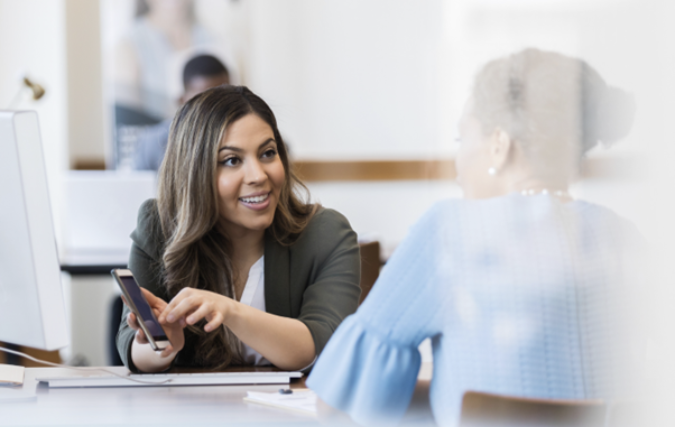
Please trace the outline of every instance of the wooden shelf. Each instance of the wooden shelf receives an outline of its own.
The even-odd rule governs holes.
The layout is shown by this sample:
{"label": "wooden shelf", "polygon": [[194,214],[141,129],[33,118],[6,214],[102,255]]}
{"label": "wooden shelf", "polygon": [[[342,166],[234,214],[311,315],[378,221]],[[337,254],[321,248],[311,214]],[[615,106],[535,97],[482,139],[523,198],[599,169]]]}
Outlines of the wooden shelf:
{"label": "wooden shelf", "polygon": [[[302,180],[308,182],[347,181],[375,181],[410,180],[455,180],[457,172],[454,159],[442,159],[440,160],[349,160],[332,161],[326,160],[299,160],[294,162],[295,171]],[[636,162],[628,158],[593,158],[585,161],[581,169],[581,179],[631,179],[636,177],[638,173]]]}

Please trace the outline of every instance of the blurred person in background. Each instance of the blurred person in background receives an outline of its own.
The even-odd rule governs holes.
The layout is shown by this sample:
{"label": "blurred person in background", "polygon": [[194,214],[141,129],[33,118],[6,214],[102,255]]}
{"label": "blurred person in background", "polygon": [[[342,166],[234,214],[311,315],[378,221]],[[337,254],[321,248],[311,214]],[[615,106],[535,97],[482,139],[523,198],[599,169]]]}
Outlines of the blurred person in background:
{"label": "blurred person in background", "polygon": [[[215,57],[210,55],[199,55],[189,60],[186,64],[183,71],[183,82],[184,92],[179,99],[179,104],[182,105],[196,95],[213,87],[230,83],[229,71],[223,63]],[[164,158],[169,136],[170,125],[172,120],[168,119],[156,125],[148,127],[139,137],[134,156],[134,170],[149,170],[158,171]]]}
{"label": "blurred person in background", "polygon": [[631,287],[631,264],[643,243],[634,225],[604,207],[574,199],[568,190],[586,153],[600,143],[610,144],[625,136],[631,127],[635,106],[632,95],[606,84],[600,75],[584,61],[550,52],[529,49],[488,63],[478,74],[460,122],[460,146],[456,158],[458,181],[464,192],[464,199],[440,201],[418,221],[385,266],[372,291],[356,313],[342,323],[329,342],[306,382],[326,404],[344,412],[361,424],[391,424],[404,415],[416,385],[421,359],[418,347],[425,338],[432,339],[434,367],[430,391],[431,409],[439,425],[457,425],[463,393],[469,390],[530,398],[579,399],[613,398],[628,388],[622,375],[629,356],[626,317],[622,316],[623,292]]}
{"label": "blurred person in background", "polygon": [[114,91],[117,125],[138,124],[138,120],[153,120],[157,122],[173,115],[175,108],[175,101],[169,91],[171,63],[177,58],[194,50],[213,51],[214,45],[212,37],[196,18],[194,0],[136,0],[135,17],[129,31],[115,47],[114,74]]}

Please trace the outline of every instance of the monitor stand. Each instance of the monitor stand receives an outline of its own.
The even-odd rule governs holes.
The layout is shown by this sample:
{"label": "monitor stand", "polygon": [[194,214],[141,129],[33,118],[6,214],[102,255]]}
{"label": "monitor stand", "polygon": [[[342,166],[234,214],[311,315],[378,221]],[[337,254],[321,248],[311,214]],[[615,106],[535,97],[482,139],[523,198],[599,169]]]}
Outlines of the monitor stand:
{"label": "monitor stand", "polygon": [[21,366],[14,365],[0,364],[0,386],[18,386],[22,385],[24,381],[25,371],[25,367]]}

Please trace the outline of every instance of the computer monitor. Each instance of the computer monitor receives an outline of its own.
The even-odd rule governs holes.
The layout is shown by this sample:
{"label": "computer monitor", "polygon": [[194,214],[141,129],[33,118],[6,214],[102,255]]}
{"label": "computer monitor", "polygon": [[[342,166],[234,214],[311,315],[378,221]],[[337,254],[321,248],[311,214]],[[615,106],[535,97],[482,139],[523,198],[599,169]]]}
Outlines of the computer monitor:
{"label": "computer monitor", "polygon": [[46,173],[37,113],[32,111],[0,111],[0,341],[45,350],[56,350],[69,344],[66,314]]}

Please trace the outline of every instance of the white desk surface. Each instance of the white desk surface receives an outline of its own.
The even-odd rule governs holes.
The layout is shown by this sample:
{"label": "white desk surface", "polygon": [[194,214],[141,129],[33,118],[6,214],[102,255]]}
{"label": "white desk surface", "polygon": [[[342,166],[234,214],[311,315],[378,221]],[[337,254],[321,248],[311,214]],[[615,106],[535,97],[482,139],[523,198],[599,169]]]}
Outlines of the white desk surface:
{"label": "white desk surface", "polygon": [[[35,378],[49,376],[57,371],[64,372],[59,368],[27,368],[24,386],[28,392],[32,386],[36,391],[35,396],[22,399],[0,400],[0,426],[31,425],[89,426],[93,425],[118,426],[146,426],[150,425],[177,426],[245,425],[252,426],[284,425],[289,426],[324,426],[314,417],[286,410],[243,402],[247,391],[275,392],[284,386],[276,385],[262,386],[141,387],[49,389],[45,384],[36,382]],[[403,424],[429,425],[433,422],[427,404],[417,405],[414,402]],[[427,375],[422,369],[421,378]]]}

